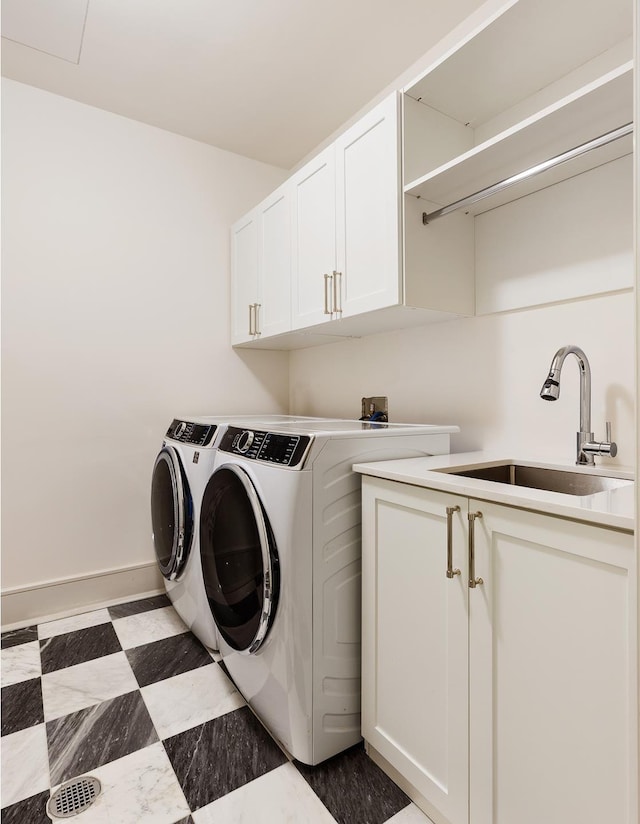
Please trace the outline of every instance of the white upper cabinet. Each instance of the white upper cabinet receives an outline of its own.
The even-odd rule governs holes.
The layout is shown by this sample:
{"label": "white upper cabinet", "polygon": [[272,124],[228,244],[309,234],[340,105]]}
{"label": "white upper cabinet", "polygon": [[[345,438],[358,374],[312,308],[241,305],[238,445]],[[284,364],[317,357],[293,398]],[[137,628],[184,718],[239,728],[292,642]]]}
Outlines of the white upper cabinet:
{"label": "white upper cabinet", "polygon": [[335,143],[336,171],[336,219],[337,257],[334,292],[338,303],[332,307],[339,317],[348,317],[399,303],[402,299],[401,287],[399,183],[400,179],[400,137],[398,125],[398,98],[394,93],[340,137]]}
{"label": "white upper cabinet", "polygon": [[291,282],[290,199],[290,188],[288,182],[275,191],[259,205],[232,227],[232,251],[231,256],[232,344],[240,344],[289,331],[291,327],[291,310],[290,287]]}
{"label": "white upper cabinet", "polygon": [[335,151],[331,146],[295,174],[291,180],[292,202],[292,327],[297,329],[321,323],[331,317],[331,280],[336,263]]}
{"label": "white upper cabinet", "polygon": [[232,344],[238,344],[251,340],[255,337],[254,328],[255,308],[259,301],[258,272],[258,231],[257,208],[233,225],[231,232],[231,322]]}

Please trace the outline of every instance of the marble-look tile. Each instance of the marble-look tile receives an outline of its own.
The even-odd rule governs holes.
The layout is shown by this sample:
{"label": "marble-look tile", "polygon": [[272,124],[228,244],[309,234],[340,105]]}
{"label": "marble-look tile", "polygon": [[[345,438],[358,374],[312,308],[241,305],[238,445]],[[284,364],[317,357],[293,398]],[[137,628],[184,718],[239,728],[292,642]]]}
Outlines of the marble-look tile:
{"label": "marble-look tile", "polygon": [[2,687],[41,676],[41,664],[39,642],[34,641],[5,649],[0,652],[1,668],[1,683]]}
{"label": "marble-look tile", "polygon": [[8,806],[28,798],[49,788],[49,773],[45,724],[25,729],[2,738],[1,757],[1,797],[3,806]]}
{"label": "marble-look tile", "polygon": [[39,639],[45,639],[110,622],[110,616],[106,608],[93,611],[87,612],[44,623],[38,624],[38,635]]}
{"label": "marble-look tile", "polygon": [[137,690],[138,684],[124,652],[122,651],[42,675],[42,698],[44,709],[44,720],[49,721],[94,705],[111,698]]}
{"label": "marble-look tile", "polygon": [[51,820],[46,813],[46,805],[49,799],[50,794],[48,790],[39,793],[2,809],[1,824],[51,824]]}
{"label": "marble-look tile", "polygon": [[245,704],[244,700],[220,668],[215,665],[202,667],[150,685],[142,688],[141,692],[157,731],[161,739],[170,737],[219,716],[237,709]]}
{"label": "marble-look tile", "polygon": [[[334,819],[300,774],[292,764],[287,763],[244,785],[195,812],[193,816],[195,824],[301,824],[336,824]],[[359,819],[353,819],[352,824],[360,824]]]}
{"label": "marble-look tile", "polygon": [[247,706],[243,707],[168,739],[163,742],[173,767],[192,811],[199,809],[254,779],[285,763],[287,759]]}
{"label": "marble-look tile", "polygon": [[38,639],[37,626],[35,625],[7,631],[1,634],[1,648],[3,649],[21,644],[24,644]]}
{"label": "marble-look tile", "polygon": [[103,702],[93,707],[87,708],[47,723],[46,728],[49,751],[49,759],[52,783],[60,783],[157,742],[158,738],[147,710],[138,690]]}
{"label": "marble-look tile", "polygon": [[187,817],[177,822],[174,823],[176,824],[194,824],[194,819],[190,816]]}
{"label": "marble-look tile", "polygon": [[393,816],[385,824],[432,824],[432,820],[425,815],[415,804],[411,803],[409,805]]}
{"label": "marble-look tile", "polygon": [[109,613],[112,619],[120,618],[164,607],[170,606],[171,602],[166,594],[159,594],[150,597],[108,607]]}
{"label": "marble-look tile", "polygon": [[218,666],[212,660],[206,648],[189,632],[141,646],[126,650],[127,657],[141,687],[204,666]]}
{"label": "marble-look tile", "polygon": [[183,633],[189,630],[172,606],[169,606],[113,620],[113,625],[123,649],[127,649],[136,647]]}
{"label": "marble-look tile", "polygon": [[40,641],[40,655],[42,663],[42,674],[49,673],[59,669],[71,666],[121,651],[121,647],[111,623],[107,623],[56,636]]}
{"label": "marble-look tile", "polygon": [[405,794],[365,753],[362,745],[358,745],[312,768],[295,760],[295,765],[339,824],[352,824],[355,820],[361,824],[382,824],[410,803],[410,799]]}
{"label": "marble-look tile", "polygon": [[35,678],[2,688],[1,695],[1,734],[4,736],[38,724],[42,724],[44,720],[41,684],[41,678]]}
{"label": "marble-look tile", "polygon": [[156,743],[90,771],[101,783],[101,793],[91,806],[70,820],[79,824],[146,824],[173,824],[189,815],[189,808],[161,743]]}

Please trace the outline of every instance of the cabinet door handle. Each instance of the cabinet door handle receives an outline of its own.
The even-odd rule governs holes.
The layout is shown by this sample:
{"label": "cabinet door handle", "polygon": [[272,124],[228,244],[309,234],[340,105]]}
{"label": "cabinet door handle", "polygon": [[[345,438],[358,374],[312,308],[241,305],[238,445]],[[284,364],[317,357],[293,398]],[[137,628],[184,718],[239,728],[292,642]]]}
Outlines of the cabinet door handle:
{"label": "cabinet door handle", "polygon": [[333,273],[333,308],[336,313],[342,314],[341,285],[342,273],[334,270]]}
{"label": "cabinet door handle", "polygon": [[261,304],[257,303],[254,306],[254,336],[261,336],[260,321],[260,314]]}
{"label": "cabinet door handle", "polygon": [[469,578],[468,587],[473,588],[484,583],[483,579],[481,577],[475,578],[475,552],[474,529],[474,523],[477,518],[482,518],[482,513],[478,511],[473,513],[468,513],[468,519],[469,523],[468,536],[469,562]]}
{"label": "cabinet door handle", "polygon": [[254,314],[255,304],[249,304],[249,335],[252,336],[255,334],[255,324],[254,319],[255,315]]}
{"label": "cabinet door handle", "polygon": [[331,295],[330,285],[329,281],[333,279],[333,275],[326,273],[324,275],[324,315],[333,315],[333,310],[331,306],[330,307]]}
{"label": "cabinet door handle", "polygon": [[454,576],[462,574],[459,568],[453,569],[453,539],[452,532],[453,528],[452,519],[454,513],[460,511],[460,506],[454,506],[446,507],[447,525],[447,564],[446,577],[450,579],[454,578]]}

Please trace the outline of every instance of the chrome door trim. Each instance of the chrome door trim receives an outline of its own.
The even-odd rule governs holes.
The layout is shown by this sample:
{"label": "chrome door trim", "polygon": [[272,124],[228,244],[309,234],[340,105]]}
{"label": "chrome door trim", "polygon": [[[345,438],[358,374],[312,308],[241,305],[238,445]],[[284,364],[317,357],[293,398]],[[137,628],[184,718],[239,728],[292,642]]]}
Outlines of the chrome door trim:
{"label": "chrome door trim", "polygon": [[254,514],[255,521],[259,536],[264,574],[263,581],[263,594],[262,611],[258,628],[250,645],[246,649],[236,651],[246,655],[255,653],[265,640],[269,627],[275,601],[273,588],[274,580],[273,566],[270,552],[269,535],[261,502],[250,476],[241,466],[231,463],[227,463],[219,465],[211,477],[224,468],[235,474],[242,484]]}
{"label": "chrome door trim", "polygon": [[165,567],[160,563],[156,553],[156,560],[163,576],[169,580],[175,580],[181,568],[185,549],[184,545],[185,533],[185,516],[184,499],[185,491],[182,476],[180,461],[177,451],[171,445],[165,445],[157,456],[154,466],[153,475],[159,463],[164,462],[168,465],[172,486],[174,509],[174,519],[175,525],[173,543],[169,562]]}

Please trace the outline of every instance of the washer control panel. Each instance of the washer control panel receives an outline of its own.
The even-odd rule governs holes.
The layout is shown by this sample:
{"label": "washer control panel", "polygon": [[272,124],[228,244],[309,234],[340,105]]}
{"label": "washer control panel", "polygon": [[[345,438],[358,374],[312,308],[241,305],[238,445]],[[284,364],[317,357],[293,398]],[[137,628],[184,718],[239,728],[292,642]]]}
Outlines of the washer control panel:
{"label": "washer control panel", "polygon": [[252,460],[256,460],[292,468],[299,468],[306,454],[312,438],[305,435],[293,435],[257,430],[247,430],[229,426],[220,443],[220,451],[239,455]]}
{"label": "washer control panel", "polygon": [[165,437],[180,442],[197,446],[205,447],[210,445],[212,441],[217,428],[215,425],[207,425],[199,424],[189,421],[174,419],[168,429]]}

